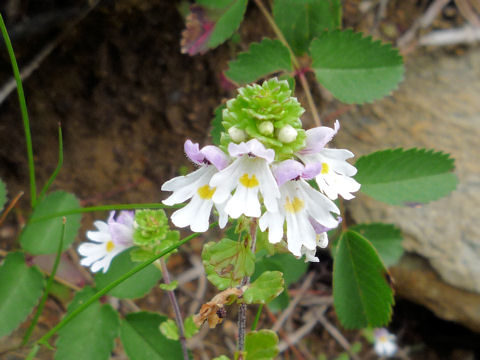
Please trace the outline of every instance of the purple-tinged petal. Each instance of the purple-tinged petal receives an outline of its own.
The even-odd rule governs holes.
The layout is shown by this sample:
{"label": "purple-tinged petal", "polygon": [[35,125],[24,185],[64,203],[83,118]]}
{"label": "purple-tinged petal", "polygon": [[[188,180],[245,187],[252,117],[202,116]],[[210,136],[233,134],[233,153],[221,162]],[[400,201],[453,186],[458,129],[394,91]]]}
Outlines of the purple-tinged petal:
{"label": "purple-tinged petal", "polygon": [[115,213],[115,211],[111,211],[108,218],[107,223],[107,224],[111,225],[110,224],[116,221],[114,219]]}
{"label": "purple-tinged petal", "polygon": [[298,178],[302,173],[304,169],[303,165],[297,161],[289,159],[282,162],[275,166],[273,170],[275,178],[279,187],[288,181]]}
{"label": "purple-tinged petal", "polygon": [[229,144],[228,149],[230,155],[235,157],[239,157],[247,154],[263,158],[269,163],[273,162],[275,155],[275,151],[272,149],[266,149],[262,143],[256,139],[252,139],[247,142],[242,142],[238,144],[232,143]]}
{"label": "purple-tinged petal", "polygon": [[119,216],[117,217],[116,222],[127,226],[133,226],[134,217],[135,215],[134,211],[121,211]]}
{"label": "purple-tinged petal", "polygon": [[[321,224],[311,217],[310,216],[309,220],[311,224],[314,229],[316,234],[321,234],[329,231],[337,227],[330,228],[325,226]],[[342,222],[342,218],[338,216],[337,221],[338,221],[337,226]]]}
{"label": "purple-tinged petal", "polygon": [[191,140],[187,139],[184,145],[184,150],[188,158],[193,162],[200,165],[202,164],[205,158],[204,154],[200,151],[198,143],[193,143]]}
{"label": "purple-tinged petal", "polygon": [[128,247],[133,245],[133,227],[118,223],[110,224],[109,228],[112,240],[115,244],[124,246],[128,246]]}
{"label": "purple-tinged petal", "polygon": [[321,173],[322,169],[322,163],[320,162],[316,162],[312,163],[307,163],[304,168],[303,173],[302,171],[301,177],[307,180],[313,179],[314,178],[319,174]]}
{"label": "purple-tinged petal", "polygon": [[324,148],[327,143],[331,141],[338,131],[340,127],[339,121],[337,119],[334,124],[334,128],[325,127],[323,126],[310,129],[306,131],[306,147],[299,151],[302,154],[310,154],[317,153]]}
{"label": "purple-tinged petal", "polygon": [[219,148],[215,146],[209,145],[204,147],[200,150],[203,155],[204,155],[205,159],[215,166],[219,171],[224,169],[228,164],[229,163],[229,159],[227,155]]}

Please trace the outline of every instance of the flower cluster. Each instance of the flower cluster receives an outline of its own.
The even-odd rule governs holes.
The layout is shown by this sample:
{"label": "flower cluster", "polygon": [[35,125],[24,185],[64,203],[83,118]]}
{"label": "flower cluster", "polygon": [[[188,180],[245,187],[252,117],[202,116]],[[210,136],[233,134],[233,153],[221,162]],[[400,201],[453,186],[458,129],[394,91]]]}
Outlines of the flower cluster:
{"label": "flower cluster", "polygon": [[[186,206],[174,212],[170,220],[178,227],[190,227],[191,231],[202,232],[208,229],[211,210],[214,205],[219,215],[219,224],[222,229],[230,218],[236,219],[243,215],[247,217],[258,218],[261,231],[269,230],[268,237],[271,243],[282,242],[286,229],[286,239],[288,250],[298,257],[305,255],[307,261],[319,261],[315,256],[317,246],[324,247],[328,244],[327,231],[337,226],[341,220],[339,208],[333,202],[339,195],[346,199],[351,199],[360,186],[352,177],[357,170],[345,160],[354,156],[350,151],[325,147],[339,130],[339,121],[335,122],[334,128],[319,127],[306,131],[302,130],[299,116],[304,112],[297,100],[293,98],[287,82],[271,79],[261,85],[252,85],[239,89],[238,97],[229,101],[223,115],[225,132],[221,136],[221,148],[209,145],[202,148],[188,139],[185,143],[184,150],[189,159],[200,168],[185,176],[175,177],[163,184],[162,190],[174,192],[163,202],[168,206],[191,200]],[[308,181],[315,179],[319,189],[315,189]]]}

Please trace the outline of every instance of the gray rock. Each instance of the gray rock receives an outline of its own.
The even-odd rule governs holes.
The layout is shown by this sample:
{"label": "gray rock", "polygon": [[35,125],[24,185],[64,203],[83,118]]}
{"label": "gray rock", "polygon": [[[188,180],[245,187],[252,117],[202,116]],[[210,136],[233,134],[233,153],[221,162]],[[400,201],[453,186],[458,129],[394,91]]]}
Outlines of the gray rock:
{"label": "gray rock", "polygon": [[407,236],[404,245],[407,250],[421,255],[427,259],[445,282],[462,289],[480,293],[480,189],[480,160],[479,151],[480,129],[480,48],[470,50],[462,56],[430,55],[409,59],[407,64],[406,79],[392,96],[370,105],[363,106],[351,113],[340,117],[342,128],[337,138],[336,146],[349,148],[358,156],[391,147],[426,147],[450,153],[456,160],[456,173],[459,179],[458,189],[445,198],[416,208],[389,206],[362,195],[347,204],[356,222],[380,221],[397,224]]}

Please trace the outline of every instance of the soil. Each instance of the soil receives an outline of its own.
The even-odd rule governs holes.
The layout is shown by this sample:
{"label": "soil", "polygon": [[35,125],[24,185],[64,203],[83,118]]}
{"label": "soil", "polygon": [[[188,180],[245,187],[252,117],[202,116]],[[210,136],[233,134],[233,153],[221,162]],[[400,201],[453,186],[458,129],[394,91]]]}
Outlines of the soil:
{"label": "soil", "polygon": [[[57,128],[61,122],[64,145],[64,165],[52,189],[62,189],[76,194],[84,205],[119,203],[159,202],[164,196],[159,189],[161,184],[178,173],[180,166],[192,167],[183,154],[183,143],[187,137],[201,144],[208,143],[209,129],[214,109],[225,99],[234,95],[234,91],[222,81],[220,74],[225,69],[235,45],[225,45],[202,56],[191,57],[180,53],[180,35],[185,25],[178,9],[181,4],[162,0],[125,0],[121,1],[103,1],[76,26],[69,30],[56,48],[24,84],[31,123],[38,185],[42,187],[56,165],[58,155]],[[402,346],[417,346],[409,357],[413,359],[475,359],[474,351],[480,342],[478,336],[456,325],[439,320],[423,308],[401,300],[397,304],[392,326]],[[11,0],[0,6],[0,11],[7,14],[7,26],[14,29],[12,38],[20,66],[27,64],[39,50],[65,29],[77,15],[79,6],[87,6],[87,2],[50,0],[39,3],[32,0]],[[5,250],[19,247],[15,240],[24,218],[28,215],[28,174],[23,133],[17,97],[13,92],[0,107],[0,178],[6,182],[11,197],[23,190],[25,194],[13,214],[2,227],[0,234],[0,247]],[[307,347],[323,352],[332,359],[343,351],[322,327],[317,326],[304,342]],[[236,46],[243,48],[250,41],[257,40],[270,31],[264,22],[259,23],[260,14],[250,5],[246,22],[241,30],[242,42]],[[229,352],[224,339],[234,324],[227,321],[223,328],[217,329],[207,336],[207,341],[217,346],[207,346],[211,356]],[[313,291],[327,291],[330,287],[331,259],[325,253],[321,263],[311,265],[318,273]],[[41,321],[40,332],[56,323],[64,310],[64,303],[60,300],[50,300]],[[199,252],[202,238],[187,246],[180,256],[172,257],[172,272],[177,275],[191,266],[185,259],[188,249]],[[168,312],[169,306],[159,291],[154,291],[139,304],[143,308]],[[362,358],[372,358],[371,348],[357,331],[342,331],[350,341],[363,342]],[[350,1],[345,8],[345,16],[351,14],[351,24],[361,28],[361,18],[355,8],[359,1]],[[11,74],[6,54],[2,51],[0,57],[0,83],[5,83]],[[83,217],[83,231],[90,228],[95,215],[89,213]],[[294,318],[294,326],[302,326],[301,307]],[[52,358],[50,351],[40,353],[42,359]],[[339,327],[331,310],[327,316]],[[47,23],[45,14],[53,14],[53,21]],[[17,354],[8,354],[6,359],[22,358]],[[115,351],[115,358],[124,358],[121,351]],[[400,18],[406,28],[412,21]],[[265,316],[260,324],[271,324]],[[185,305],[188,299],[186,295],[180,302]]]}

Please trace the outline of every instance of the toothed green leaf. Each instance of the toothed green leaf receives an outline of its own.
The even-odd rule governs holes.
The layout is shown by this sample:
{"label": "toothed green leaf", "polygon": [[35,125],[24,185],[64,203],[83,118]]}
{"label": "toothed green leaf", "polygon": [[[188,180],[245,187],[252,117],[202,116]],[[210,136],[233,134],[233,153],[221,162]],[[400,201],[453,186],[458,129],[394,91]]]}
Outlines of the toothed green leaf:
{"label": "toothed green leaf", "polygon": [[337,98],[346,103],[359,103],[370,102],[388,95],[396,88],[403,78],[404,70],[403,61],[397,50],[393,48],[388,44],[383,44],[379,41],[373,41],[371,37],[363,37],[361,33],[356,33],[351,30],[324,32],[316,39],[311,44],[312,67],[315,72],[317,80],[324,86]]}
{"label": "toothed green leaf", "polygon": [[284,289],[284,281],[282,273],[279,271],[266,271],[261,275],[252,283],[248,287],[243,294],[243,298],[247,304],[257,303],[258,304],[264,304],[269,302],[282,293]]}
{"label": "toothed green leaf", "polygon": [[229,3],[225,11],[216,22],[207,44],[209,48],[214,48],[221,44],[233,35],[233,34],[238,28],[243,19],[247,4],[247,0],[234,0]]}
{"label": "toothed green leaf", "polygon": [[245,342],[246,360],[271,360],[275,358],[278,353],[278,336],[274,331],[265,329],[263,330],[249,332],[246,336]]}

